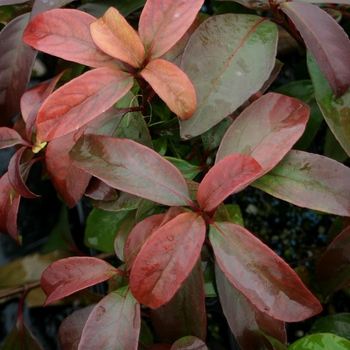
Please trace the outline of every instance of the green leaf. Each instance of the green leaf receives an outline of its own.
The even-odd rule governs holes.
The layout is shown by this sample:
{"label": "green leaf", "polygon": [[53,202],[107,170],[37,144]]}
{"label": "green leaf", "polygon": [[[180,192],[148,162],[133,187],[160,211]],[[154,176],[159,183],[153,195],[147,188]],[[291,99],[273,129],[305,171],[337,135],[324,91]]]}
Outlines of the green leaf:
{"label": "green leaf", "polygon": [[251,184],[253,186],[262,190],[276,197],[302,207],[306,207],[311,209],[343,216],[350,216],[350,189],[348,183],[350,176],[350,169],[342,164],[325,157],[300,151],[290,151],[278,165],[268,173]]}
{"label": "green leaf", "polygon": [[185,160],[171,157],[163,157],[167,160],[174,165],[180,170],[184,177],[189,179],[192,180],[202,171],[200,167],[193,165],[186,161]]}
{"label": "green leaf", "polygon": [[319,333],[331,333],[341,337],[345,338],[350,341],[350,313],[337,313],[339,314],[325,316],[314,323],[309,332],[310,334]]}
{"label": "green leaf", "polygon": [[337,139],[336,139],[334,135],[330,130],[331,129],[327,128],[325,141],[324,148],[324,155],[337,161],[343,163],[349,157],[348,155],[341,146]]}
{"label": "green leaf", "polygon": [[342,96],[336,99],[335,98],[331,87],[325,78],[312,55],[308,51],[307,60],[308,68],[315,90],[315,94],[317,102],[326,121],[331,130],[343,148],[350,157],[350,130],[349,126],[350,118],[350,89]]}
{"label": "green leaf", "polygon": [[333,334],[324,333],[316,334],[306,336],[290,345],[287,350],[345,350],[349,350],[350,346],[350,341],[346,340],[346,339]]}
{"label": "green leaf", "polygon": [[95,208],[94,208],[90,214],[88,218],[84,236],[84,241],[85,245],[91,248],[104,252],[114,252],[114,242],[117,232],[126,218],[131,214],[130,211],[109,212]]}
{"label": "green leaf", "polygon": [[202,134],[218,123],[244,103],[249,97],[258,91],[269,77],[274,67],[277,41],[277,26],[269,20],[257,16],[247,15],[226,14],[211,17],[202,23],[191,37],[183,55],[181,67],[191,80],[196,90],[198,105],[195,113],[189,120],[180,122],[181,134],[183,138],[190,138]]}

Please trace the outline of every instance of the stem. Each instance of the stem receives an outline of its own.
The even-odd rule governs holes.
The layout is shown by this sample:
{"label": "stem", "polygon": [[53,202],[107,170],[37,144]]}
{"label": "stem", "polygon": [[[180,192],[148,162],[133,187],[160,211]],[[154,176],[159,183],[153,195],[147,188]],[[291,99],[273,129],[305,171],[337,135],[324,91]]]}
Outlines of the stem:
{"label": "stem", "polygon": [[17,294],[21,294],[23,293],[27,294],[30,290],[40,287],[40,280],[25,284],[21,286],[5,292],[1,293],[0,294],[0,299],[3,299],[8,297],[13,296]]}

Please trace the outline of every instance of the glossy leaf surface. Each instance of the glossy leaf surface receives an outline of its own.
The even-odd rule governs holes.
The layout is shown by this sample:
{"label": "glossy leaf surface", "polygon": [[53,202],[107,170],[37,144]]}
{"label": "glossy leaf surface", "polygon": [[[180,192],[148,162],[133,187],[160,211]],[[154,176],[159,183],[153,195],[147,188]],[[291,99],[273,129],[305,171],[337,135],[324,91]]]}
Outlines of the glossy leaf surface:
{"label": "glossy leaf surface", "polygon": [[328,158],[314,154],[291,150],[276,167],[267,174],[255,181],[252,185],[274,196],[299,206],[343,216],[350,216],[350,190],[348,184],[348,180],[350,176],[350,169],[342,164]]}
{"label": "glossy leaf surface", "polygon": [[113,275],[118,274],[118,270],[108,263],[100,259],[89,257],[70,257],[70,258],[58,260],[50,265],[43,273],[41,279],[41,286],[47,297],[45,305],[49,304],[66,296],[90,286],[109,279]]}
{"label": "glossy leaf surface", "polygon": [[310,52],[308,52],[307,61],[309,73],[311,77],[314,86],[316,99],[324,117],[329,127],[342,147],[350,157],[350,130],[349,126],[350,120],[350,93],[349,89],[342,97],[335,99],[331,87],[320,70]]}
{"label": "glossy leaf surface", "polygon": [[134,262],[130,276],[130,285],[132,293],[139,302],[153,309],[160,307],[170,300],[182,285],[194,266],[198,259],[205,236],[205,223],[202,217],[195,213],[188,212],[179,215],[152,234],[151,238],[146,241]]}
{"label": "glossy leaf surface", "polygon": [[182,70],[172,63],[161,59],[155,59],[148,63],[146,67],[141,71],[140,75],[151,85],[154,90],[162,99],[166,103],[170,110],[174,112],[182,121],[190,118],[196,110],[197,103],[196,92],[191,82],[187,76]]}
{"label": "glossy leaf surface", "polygon": [[322,308],[320,304],[314,296],[308,291],[294,271],[282,259],[248,231],[238,225],[231,223],[217,222],[210,226],[209,237],[212,244],[215,255],[216,261],[220,268],[233,286],[239,291],[261,312],[275,319],[287,322],[295,322],[303,320],[312,316],[320,312]]}
{"label": "glossy leaf surface", "polygon": [[84,12],[72,9],[54,9],[40,14],[33,19],[26,28],[23,34],[23,41],[38,50],[54,56],[60,57],[66,60],[75,62],[92,67],[112,67],[117,68],[121,65],[110,56],[99,49],[93,41],[90,34],[90,25],[96,18]]}
{"label": "glossy leaf surface", "polygon": [[241,191],[262,174],[262,168],[253,157],[240,154],[232,154],[224,158],[210,169],[203,179],[199,186],[197,194],[197,200],[202,210],[209,212],[214,209],[230,195]]}
{"label": "glossy leaf surface", "polygon": [[21,196],[14,191],[9,181],[8,174],[9,173],[5,173],[0,180],[0,232],[6,234],[10,235],[12,239],[19,243],[20,243],[21,239],[18,235],[17,224],[17,217]]}
{"label": "glossy leaf surface", "polygon": [[0,125],[8,126],[19,111],[20,107],[20,98],[25,91],[30,78],[32,68],[37,52],[32,48],[22,42],[22,37],[23,31],[29,20],[29,12],[16,18],[3,28],[0,34],[0,116]]}
{"label": "glossy leaf surface", "polygon": [[332,88],[334,94],[338,97],[342,96],[350,87],[350,65],[348,57],[350,56],[350,42],[345,32],[335,20],[328,14],[317,6],[311,4],[292,1],[294,2],[282,2],[279,8],[288,15],[299,31],[307,46],[314,56],[316,61]]}
{"label": "glossy leaf surface", "polygon": [[90,26],[90,31],[94,42],[102,51],[119,60],[127,63],[136,68],[139,68],[142,64],[145,58],[145,50],[141,41],[138,35],[121,14],[115,8],[110,7],[102,17],[93,22]]}
{"label": "glossy leaf surface", "polygon": [[200,339],[194,336],[186,336],[174,342],[170,350],[208,350],[208,349],[205,343]]}
{"label": "glossy leaf surface", "polygon": [[206,320],[205,297],[203,274],[200,261],[197,261],[196,265],[186,279],[181,287],[169,302],[158,308],[150,311],[151,321],[156,331],[162,342],[167,343],[172,343],[181,338],[187,336],[195,336],[197,340],[205,341],[206,337]]}
{"label": "glossy leaf surface", "polygon": [[[74,164],[105,182],[112,187],[170,206],[176,206],[187,205],[191,201],[186,182],[177,168],[168,162],[152,150],[131,140],[114,138],[94,135],[85,135],[75,145],[70,154]],[[158,169],[162,169],[161,173]]]}
{"label": "glossy leaf surface", "polygon": [[125,349],[136,350],[138,346],[138,338],[141,324],[140,309],[139,305],[129,290],[121,289],[109,294],[98,303],[92,311],[84,327],[78,349],[84,350],[107,349]]}
{"label": "glossy leaf surface", "polygon": [[175,2],[167,0],[154,0],[152,1],[147,1],[140,16],[139,27],[139,34],[147,53],[148,60],[152,60],[160,57],[168,51],[185,33],[191,25],[202,6],[204,0],[179,0]]}
{"label": "glossy leaf surface", "polygon": [[191,80],[196,90],[198,105],[195,113],[190,120],[181,122],[181,137],[188,138],[199,135],[211,128],[239,107],[253,94],[257,92],[268,78],[275,64],[275,59],[277,40],[277,28],[275,24],[261,17],[245,15],[226,14],[212,17],[202,23],[189,40],[185,51],[183,55],[181,67]]}
{"label": "glossy leaf surface", "polygon": [[336,291],[350,284],[350,226],[348,226],[334,239],[323,254],[318,262],[316,272],[319,283],[320,282],[323,294],[327,296]]}
{"label": "glossy leaf surface", "polygon": [[95,304],[89,306],[75,311],[62,321],[58,331],[58,338],[62,349],[69,350],[77,350],[78,346],[85,323],[94,307],[95,307]]}
{"label": "glossy leaf surface", "polygon": [[316,321],[312,326],[309,332],[310,334],[319,333],[331,333],[344,338],[350,341],[350,313],[343,312],[335,314],[331,315],[328,315]]}
{"label": "glossy leaf surface", "polygon": [[288,350],[301,350],[305,349],[310,350],[326,350],[330,349],[335,350],[346,350],[350,348],[350,341],[346,340],[346,339],[333,334],[327,333],[321,333],[319,334],[308,335],[302,338],[291,344],[288,348]]}
{"label": "glossy leaf surface", "polygon": [[286,154],[303,133],[308,119],[310,108],[305,104],[296,99],[286,96],[274,93],[268,93],[247,107],[233,123],[227,131],[218,150],[216,158],[216,163],[229,154],[238,153],[249,155],[255,159],[261,166],[264,172],[271,170]]}
{"label": "glossy leaf surface", "polygon": [[226,318],[231,330],[233,333],[242,350],[259,349],[264,349],[266,341],[263,336],[253,331],[261,329],[264,333],[273,337],[284,343],[286,342],[286,332],[284,322],[275,319],[260,311],[250,303],[250,301],[237,290],[229,281],[216,263],[215,268],[216,283],[218,290],[221,304]]}
{"label": "glossy leaf surface", "polygon": [[67,83],[62,87],[55,91],[49,98],[45,100],[38,113],[37,122],[37,140],[40,142],[56,139],[78,129],[92,120],[109,108],[129,91],[133,84],[133,78],[128,74],[118,70],[106,67],[102,67],[89,71],[75,79]]}

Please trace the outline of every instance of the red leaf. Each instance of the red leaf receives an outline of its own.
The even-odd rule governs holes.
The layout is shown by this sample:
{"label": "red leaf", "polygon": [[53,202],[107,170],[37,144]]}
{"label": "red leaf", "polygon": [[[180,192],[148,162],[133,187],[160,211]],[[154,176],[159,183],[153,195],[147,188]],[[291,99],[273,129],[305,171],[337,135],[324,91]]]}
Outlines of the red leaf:
{"label": "red leaf", "polygon": [[41,279],[41,286],[47,297],[44,305],[47,305],[66,296],[90,286],[107,280],[114,275],[118,274],[120,272],[111,265],[103,260],[91,257],[72,257],[59,260],[51,264],[43,273]]}
{"label": "red leaf", "polygon": [[0,178],[0,232],[6,234],[10,235],[17,243],[21,244],[21,237],[18,236],[17,223],[17,217],[21,196],[14,191],[9,181],[7,172]]}
{"label": "red leaf", "polygon": [[323,294],[327,296],[350,284],[350,268],[349,270],[350,262],[350,226],[348,226],[334,239],[323,254],[318,262],[316,270],[316,276],[321,285]]}
{"label": "red leaf", "polygon": [[291,150],[278,165],[267,174],[254,181],[253,186],[262,190],[274,196],[299,206],[334,214],[342,216],[350,216],[350,189],[348,185],[350,176],[350,169],[342,164],[328,158],[319,155],[298,151]]}
{"label": "red leaf", "polygon": [[149,148],[129,139],[120,139],[96,135],[86,135],[80,138],[70,153],[71,158],[74,164],[91,174],[105,182],[112,187],[163,204],[171,206],[194,205],[190,198],[186,182],[179,170],[169,162],[164,159],[157,153]]}
{"label": "red leaf", "polygon": [[133,84],[133,78],[128,74],[112,68],[103,67],[89,71],[75,79],[67,83],[48,97],[42,105],[38,113],[37,122],[37,141],[40,142],[56,139],[78,129],[92,120],[109,108],[129,91]]}
{"label": "red leaf", "polygon": [[206,323],[205,294],[203,274],[200,260],[198,260],[195,266],[173,298],[169,302],[158,308],[150,311],[151,321],[161,341],[165,343],[173,343],[180,338],[191,335],[197,337],[198,342],[206,339]]}
{"label": "red leaf", "polygon": [[90,26],[91,35],[95,43],[102,51],[115,58],[131,65],[133,67],[140,68],[145,58],[145,50],[141,41],[138,35],[121,14],[115,8],[110,7],[102,17],[93,22]]}
{"label": "red leaf", "polygon": [[182,70],[172,63],[161,59],[155,59],[148,63],[146,67],[141,71],[140,75],[151,85],[154,90],[163,100],[168,106],[170,110],[174,112],[180,119],[185,120],[190,118],[194,113],[196,109],[197,103],[196,93],[192,83],[187,76]]}
{"label": "red leaf", "polygon": [[119,68],[120,64],[110,56],[99,49],[92,40],[90,32],[90,25],[96,18],[82,11],[71,9],[54,9],[52,10],[43,12],[30,21],[23,34],[23,41],[38,50],[64,59],[92,67],[108,67]]}
{"label": "red leaf", "polygon": [[26,133],[28,140],[32,139],[33,128],[34,128],[38,111],[42,104],[45,100],[52,92],[55,86],[63,74],[63,72],[53,78],[39,84],[28,90],[22,95],[20,103],[21,105],[21,113],[26,125]]}
{"label": "red leaf", "polygon": [[210,226],[209,237],[213,247],[217,263],[232,285],[244,295],[257,309],[275,319],[287,322],[297,322],[308,318],[320,312],[323,308],[318,301],[304,285],[294,271],[276,254],[258,239],[253,235],[242,227],[233,223],[217,222]]}
{"label": "red leaf", "polygon": [[140,17],[139,26],[139,33],[141,40],[146,48],[148,61],[157,58],[158,58],[164,54],[182,37],[193,22],[196,16],[203,4],[204,0],[180,0],[176,1],[166,0],[149,0],[146,3]]}
{"label": "red leaf", "polygon": [[284,322],[275,319],[260,311],[250,303],[248,299],[241,294],[229,281],[216,263],[215,266],[215,272],[216,282],[223,311],[231,330],[240,346],[241,350],[264,349],[265,337],[263,337],[255,331],[259,330],[263,331],[266,335],[273,337],[283,343],[287,340]]}
{"label": "red leaf", "polygon": [[92,311],[84,327],[78,349],[82,350],[111,349],[125,349],[136,350],[138,347],[138,340],[141,326],[140,307],[139,305],[129,290],[118,290],[109,294],[98,303]]}
{"label": "red leaf", "polygon": [[[22,147],[13,155],[9,163],[8,168],[8,175],[11,185],[16,192],[20,195],[26,198],[36,198],[41,197],[34,193],[27,187],[23,178],[27,178],[30,169],[32,165],[27,163],[21,164],[21,159],[23,154],[27,149],[26,147]],[[30,158],[34,155],[31,151]]]}
{"label": "red leaf", "polygon": [[224,158],[212,168],[210,170],[205,176],[199,186],[197,194],[197,200],[200,206],[203,211],[211,212],[213,210],[226,198],[230,195],[241,191],[262,174],[262,168],[256,161],[254,158],[240,154],[233,154]]}
{"label": "red leaf", "polygon": [[0,130],[0,149],[8,148],[17,145],[21,144],[25,146],[32,146],[29,144],[24,140],[23,141],[22,137],[13,129],[5,127],[1,127]]}
{"label": "red leaf", "polygon": [[4,120],[0,125],[5,125],[6,121],[10,122],[20,110],[20,98],[27,88],[37,51],[26,45],[22,41],[22,33],[29,20],[29,12],[12,20],[0,33],[0,43],[1,41],[0,51],[0,118]]}
{"label": "red leaf", "polygon": [[74,350],[78,349],[78,346],[84,326],[92,310],[95,306],[95,304],[89,306],[75,311],[66,318],[61,324],[58,331],[58,338],[62,349],[67,350]]}
{"label": "red leaf", "polygon": [[195,213],[190,212],[179,215],[175,218],[164,225],[158,230],[152,234],[151,238],[146,241],[134,262],[130,277],[130,287],[133,294],[139,302],[153,309],[160,307],[171,299],[182,284],[193,268],[199,256],[205,236],[205,223],[202,217]]}
{"label": "red leaf", "polygon": [[340,25],[328,14],[317,6],[306,3],[292,1],[294,2],[282,2],[280,5],[281,10],[287,14],[296,26],[315,59],[321,70],[331,86],[336,98],[342,95],[350,88],[350,64],[349,60],[350,52],[350,44],[349,39]]}
{"label": "red leaf", "polygon": [[268,93],[260,98],[245,109],[233,123],[227,131],[222,141],[216,156],[216,162],[233,153],[239,153],[252,156],[261,166],[264,172],[271,170],[285,155],[304,132],[309,115],[310,107],[299,100],[286,96],[274,93]]}

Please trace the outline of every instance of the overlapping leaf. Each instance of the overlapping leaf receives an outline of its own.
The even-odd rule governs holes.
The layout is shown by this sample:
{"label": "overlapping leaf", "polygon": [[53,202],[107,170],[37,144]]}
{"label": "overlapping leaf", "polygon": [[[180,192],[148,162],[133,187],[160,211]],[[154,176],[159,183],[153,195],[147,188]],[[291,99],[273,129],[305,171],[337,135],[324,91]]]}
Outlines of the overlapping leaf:
{"label": "overlapping leaf", "polygon": [[342,216],[350,216],[350,189],[348,185],[350,174],[350,169],[340,163],[328,158],[314,154],[292,150],[287,155],[274,169],[254,182],[252,186],[256,187],[274,196],[299,206],[334,214]]}
{"label": "overlapping leaf", "polygon": [[344,94],[350,87],[350,64],[349,60],[350,52],[350,41],[342,27],[328,14],[317,6],[306,3],[293,1],[291,2],[284,2],[280,4],[280,9],[288,15],[298,29],[306,44],[312,53],[318,65],[332,88],[334,94],[338,98]]}
{"label": "overlapping leaf", "polygon": [[188,212],[181,214],[158,229],[144,244],[134,262],[130,276],[130,285],[132,293],[139,302],[153,309],[157,308],[168,302],[182,285],[194,266],[198,259],[205,236],[206,227],[203,218],[195,213]]}
{"label": "overlapping leaf", "polygon": [[154,59],[141,71],[140,75],[151,85],[154,90],[162,99],[166,103],[170,110],[174,112],[181,120],[189,119],[194,113],[196,109],[197,103],[196,93],[192,83],[184,72],[175,65],[170,62],[160,59]]}
{"label": "overlapping leaf", "polygon": [[270,21],[260,17],[249,15],[226,14],[211,17],[201,24],[189,40],[185,51],[183,55],[181,68],[189,77],[196,89],[198,105],[195,113],[190,120],[180,122],[182,138],[189,138],[203,133],[219,122],[245,102],[250,96],[258,91],[269,77],[274,67],[277,41],[277,26]]}
{"label": "overlapping leaf", "polygon": [[140,309],[139,305],[129,290],[125,290],[121,289],[109,294],[98,303],[92,311],[87,320],[82,333],[78,348],[78,350],[113,349],[125,349],[136,350],[138,347],[138,340],[141,324]]}
{"label": "overlapping leaf", "polygon": [[37,141],[40,142],[56,139],[78,129],[92,120],[109,108],[119,99],[125,95],[131,88],[133,84],[133,78],[127,73],[112,68],[102,67],[87,72],[75,79],[67,83],[52,94],[45,101],[42,105],[38,113],[37,120]]}
{"label": "overlapping leaf", "polygon": [[151,322],[154,327],[162,342],[167,343],[173,343],[180,338],[191,335],[197,337],[198,340],[206,341],[206,324],[205,295],[203,273],[200,260],[198,260],[195,266],[181,287],[170,301],[159,308],[150,311]]}
{"label": "overlapping leaf", "polygon": [[66,296],[90,286],[107,280],[114,275],[119,273],[119,271],[111,265],[103,260],[91,257],[70,257],[70,258],[58,260],[50,265],[43,273],[41,279],[41,286],[47,297],[45,305],[49,304]]}
{"label": "overlapping leaf", "polygon": [[240,154],[231,154],[220,161],[206,174],[199,186],[197,194],[197,200],[202,210],[209,212],[216,208],[223,200],[231,194],[241,191],[262,174],[262,168],[253,157]]}
{"label": "overlapping leaf", "polygon": [[28,146],[28,143],[22,139],[22,138],[18,133],[18,132],[13,129],[11,129],[7,127],[1,127],[0,130],[0,149],[8,148],[16,145],[20,145]]}
{"label": "overlapping leaf", "polygon": [[350,284],[350,226],[349,226],[341,232],[331,243],[318,262],[316,272],[318,280],[322,287],[322,291],[325,296],[327,296],[336,291]]}
{"label": "overlapping leaf", "polygon": [[308,51],[307,59],[308,69],[314,86],[317,102],[326,121],[332,132],[342,147],[350,157],[350,89],[342,96],[336,99],[334,97],[331,87],[325,78],[311,54]]}
{"label": "overlapping leaf", "polygon": [[210,226],[209,237],[213,247],[216,261],[218,265],[232,285],[239,291],[261,312],[275,319],[287,322],[297,322],[308,318],[320,312],[322,308],[319,302],[307,289],[293,270],[282,259],[259,240],[241,226],[231,223],[217,222]]}
{"label": "overlapping leaf", "polygon": [[54,9],[40,14],[33,19],[26,28],[23,34],[23,41],[38,50],[68,60],[92,67],[112,67],[117,68],[121,65],[110,56],[99,49],[93,41],[90,34],[90,25],[96,18],[84,12],[72,9]]}
{"label": "overlapping leaf", "polygon": [[202,6],[204,1],[202,0],[180,0],[176,1],[160,0],[156,0],[152,1],[147,1],[142,12],[139,23],[139,34],[146,50],[148,60],[150,60],[161,57],[165,53],[182,37],[193,22]]}
{"label": "overlapping leaf", "polygon": [[114,8],[110,7],[102,17],[93,22],[90,26],[91,35],[95,43],[102,51],[115,58],[131,65],[132,67],[139,68],[142,64],[145,58],[145,50],[141,41],[138,35],[121,14]]}
{"label": "overlapping leaf", "polygon": [[173,343],[170,350],[208,350],[208,348],[204,342],[200,339],[194,336],[187,336],[177,340],[177,341]]}
{"label": "overlapping leaf", "polygon": [[95,135],[86,135],[77,142],[70,154],[74,164],[105,182],[110,186],[135,195],[160,203],[171,206],[191,205],[192,203],[187,186],[186,182],[179,170],[152,150],[131,140],[125,139],[119,139]]}
{"label": "overlapping leaf", "polygon": [[266,334],[273,337],[283,343],[286,343],[286,332],[284,322],[275,319],[260,311],[250,303],[248,299],[239,292],[229,281],[216,263],[215,268],[216,283],[218,290],[221,304],[226,318],[231,330],[239,344],[242,350],[259,349],[264,349],[265,338],[253,331],[261,329]]}
{"label": "overlapping leaf", "polygon": [[2,29],[0,36],[0,117],[0,126],[11,126],[11,121],[19,111],[20,107],[20,99],[27,87],[30,78],[32,66],[34,62],[37,52],[31,47],[22,42],[23,29],[27,26],[29,19],[29,13],[17,17]]}
{"label": "overlapping leaf", "polygon": [[253,157],[261,166],[264,172],[271,170],[285,155],[304,132],[306,124],[308,120],[310,108],[304,103],[296,99],[287,96],[274,93],[268,93],[253,103],[243,111],[239,117],[238,116],[227,131],[222,141],[216,156],[216,163],[229,154],[238,153],[249,155]]}

